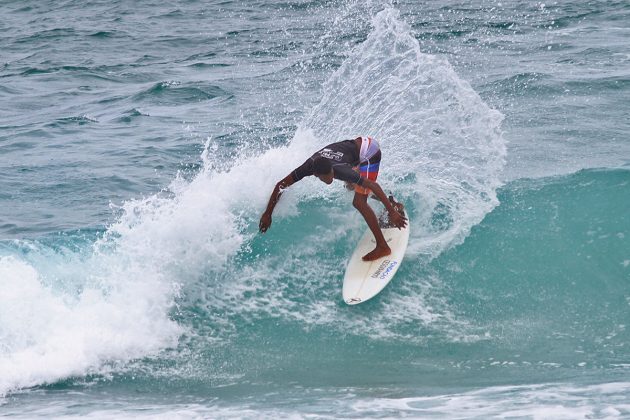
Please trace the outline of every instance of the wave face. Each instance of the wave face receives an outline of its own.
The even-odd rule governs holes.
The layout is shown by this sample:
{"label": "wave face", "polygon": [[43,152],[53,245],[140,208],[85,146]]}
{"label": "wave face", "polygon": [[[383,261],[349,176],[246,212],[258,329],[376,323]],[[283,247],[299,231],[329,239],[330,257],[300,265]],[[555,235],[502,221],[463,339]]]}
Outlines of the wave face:
{"label": "wave face", "polygon": [[[68,27],[58,28],[37,6],[9,7],[7,63],[0,71],[1,114],[1,144],[0,239],[0,412],[16,417],[57,416],[129,417],[264,417],[479,416],[624,417],[630,412],[620,401],[628,391],[627,304],[630,170],[623,166],[623,145],[612,135],[589,137],[595,123],[583,111],[598,94],[590,91],[591,66],[612,53],[624,72],[623,42],[575,56],[566,34],[591,30],[583,20],[604,17],[599,5],[473,6],[461,4],[354,2],[222,3],[210,12],[208,5],[194,3],[134,8],[114,0],[114,6],[67,2]],[[352,308],[342,303],[341,286],[345,264],[366,227],[340,182],[329,186],[308,178],[286,191],[275,211],[272,228],[263,236],[257,232],[258,220],[275,183],[326,143],[368,134],[378,139],[384,151],[379,183],[407,205],[411,223],[410,247],[395,280],[375,299]],[[616,75],[597,84],[620,114],[624,76]],[[630,8],[614,3],[610,20],[623,22]],[[511,61],[522,55],[537,58],[514,71]],[[563,80],[564,66],[577,61],[575,72]],[[559,127],[570,118],[577,128],[569,133]],[[547,65],[547,54],[555,54],[557,67]],[[11,22],[29,22],[38,16],[36,28]],[[579,91],[568,103],[567,89]],[[623,131],[606,125],[607,135]]]}
{"label": "wave face", "polygon": [[[471,408],[502,400],[500,411],[478,411],[492,416],[520,405],[522,416],[537,416],[540,410],[553,410],[560,394],[570,400],[560,414],[568,418],[585,414],[626,413],[616,402],[627,388],[627,292],[630,261],[627,244],[630,221],[624,209],[629,201],[630,170],[589,170],[568,176],[511,182],[497,190],[501,204],[471,231],[465,242],[426,262],[421,255],[411,255],[395,281],[376,299],[349,311],[340,298],[341,268],[358,235],[335,234],[323,228],[332,204],[314,201],[297,206],[298,215],[281,218],[268,237],[249,240],[226,258],[218,254],[197,277],[170,258],[182,251],[170,246],[155,252],[156,236],[148,237],[150,223],[164,224],[157,214],[139,216],[143,222],[125,233],[120,222],[114,239],[97,241],[99,250],[81,263],[81,256],[55,244],[23,244],[18,258],[17,242],[2,248],[15,254],[0,260],[2,280],[3,390],[54,383],[48,390],[78,389],[90,395],[85,414],[100,405],[100,392],[124,393],[131,387],[145,396],[139,400],[154,415],[220,412],[222,417],[237,417],[253,412],[271,416],[321,413],[334,400],[340,413],[362,415],[399,409],[413,416]],[[35,416],[50,397],[45,388],[23,395]],[[166,205],[138,201],[132,214],[152,208],[162,215]],[[162,243],[172,244],[179,233],[166,227],[161,230]],[[165,290],[166,273],[182,281],[178,290]],[[183,389],[195,403],[182,398],[173,406],[169,394]],[[91,240],[65,237],[64,244],[84,248]],[[123,249],[127,255],[143,255],[145,265],[121,259]],[[71,396],[62,393],[52,397],[58,407],[67,405]],[[304,232],[300,249],[293,244],[293,230]],[[555,383],[577,374],[583,379],[572,385]],[[287,397],[297,401],[293,410],[279,408]],[[514,378],[524,379],[532,385],[512,386]],[[332,208],[341,221],[348,218],[343,210]],[[370,381],[377,376],[380,383],[398,383],[385,388]],[[126,411],[113,408],[106,412],[113,417]],[[102,258],[101,275],[94,274],[97,261]],[[59,409],[58,414],[79,413],[73,409]],[[147,271],[134,279],[133,268]],[[162,275],[148,271],[154,264]],[[382,400],[383,391],[393,397]],[[455,391],[485,387],[477,391]]]}

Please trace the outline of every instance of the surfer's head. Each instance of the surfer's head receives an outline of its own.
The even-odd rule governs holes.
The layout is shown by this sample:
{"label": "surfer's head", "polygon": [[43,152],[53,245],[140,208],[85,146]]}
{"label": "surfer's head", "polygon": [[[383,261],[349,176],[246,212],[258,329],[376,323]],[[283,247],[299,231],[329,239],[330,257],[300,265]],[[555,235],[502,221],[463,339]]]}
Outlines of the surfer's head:
{"label": "surfer's head", "polygon": [[331,162],[327,159],[322,157],[316,157],[313,162],[313,174],[323,182],[330,185],[333,181],[333,171]]}

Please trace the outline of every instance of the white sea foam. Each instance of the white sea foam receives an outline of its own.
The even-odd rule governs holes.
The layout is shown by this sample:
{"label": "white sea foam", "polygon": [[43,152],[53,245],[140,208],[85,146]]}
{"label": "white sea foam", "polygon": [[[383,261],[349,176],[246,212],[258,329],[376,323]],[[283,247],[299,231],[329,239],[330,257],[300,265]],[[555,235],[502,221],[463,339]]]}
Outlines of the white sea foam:
{"label": "white sea foam", "polygon": [[[17,389],[53,382],[72,376],[102,372],[108,365],[154,354],[165,348],[175,346],[183,329],[169,317],[180,287],[184,282],[193,282],[206,272],[229,273],[226,263],[241,247],[247,238],[242,232],[249,215],[257,214],[273,184],[271,180],[285,176],[286,168],[278,162],[296,165],[304,153],[296,151],[299,141],[289,147],[271,150],[255,159],[246,159],[229,172],[213,172],[206,158],[206,169],[190,183],[176,178],[166,192],[143,199],[127,201],[122,207],[121,214],[91,250],[76,254],[54,250],[31,242],[27,257],[3,256],[0,261],[0,396]],[[277,214],[291,213],[291,194]]]}
{"label": "white sea foam", "polygon": [[616,419],[630,416],[630,404],[626,403],[625,397],[630,389],[630,383],[616,382],[585,386],[558,384],[547,384],[516,386],[501,386],[485,388],[470,392],[421,397],[397,398],[379,398],[359,401],[351,405],[357,416],[369,413],[381,413],[380,418],[388,418],[387,413],[392,417],[404,416],[408,418],[494,418],[571,419],[604,418]]}
{"label": "white sea foam", "polygon": [[84,375],[101,367],[108,362],[120,362],[151,354],[167,346],[175,345],[180,328],[167,318],[165,308],[169,306],[164,297],[171,295],[155,284],[148,284],[138,279],[127,278],[128,287],[85,287],[74,295],[56,292],[53,288],[45,286],[40,275],[34,267],[16,257],[0,257],[0,375],[0,395],[16,389],[48,383],[74,375]]}
{"label": "white sea foam", "polygon": [[591,385],[557,384],[546,384],[490,387],[456,393],[427,395],[421,392],[403,391],[407,397],[377,397],[378,390],[370,390],[371,397],[362,396],[365,390],[351,388],[343,390],[320,389],[308,391],[305,396],[291,398],[292,403],[289,408],[284,399],[282,404],[277,403],[277,395],[269,395],[267,399],[227,405],[212,401],[166,405],[132,400],[133,409],[128,409],[124,400],[105,401],[100,399],[94,408],[87,405],[77,408],[66,403],[56,404],[48,400],[44,404],[26,412],[9,412],[12,418],[29,418],[38,417],[115,419],[120,418],[157,419],[215,418],[220,419],[243,418],[274,419],[278,418],[297,419],[369,418],[394,419],[400,418],[423,419],[515,418],[572,420],[577,419],[621,419],[630,417],[630,405],[627,401],[630,384],[624,381]]}

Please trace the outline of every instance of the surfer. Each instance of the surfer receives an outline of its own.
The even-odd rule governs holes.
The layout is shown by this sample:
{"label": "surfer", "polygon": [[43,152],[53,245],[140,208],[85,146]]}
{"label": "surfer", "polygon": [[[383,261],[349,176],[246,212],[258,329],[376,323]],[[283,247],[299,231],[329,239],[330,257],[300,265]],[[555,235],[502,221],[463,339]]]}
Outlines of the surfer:
{"label": "surfer", "polygon": [[316,152],[301,165],[277,183],[271,195],[266,209],[260,219],[259,228],[262,233],[266,232],[271,225],[273,210],[278,202],[283,190],[307,176],[313,175],[326,184],[331,184],[335,178],[344,181],[355,191],[353,205],[364,218],[367,224],[374,235],[376,242],[376,248],[364,256],[363,261],[372,261],[388,255],[392,252],[381,231],[377,217],[367,201],[368,195],[372,192],[384,205],[388,211],[390,224],[398,228],[406,227],[406,219],[398,210],[401,205],[393,200],[388,198],[376,181],[378,174],[381,157],[381,152],[377,141],[369,137],[359,137],[353,140],[346,140],[331,144]]}

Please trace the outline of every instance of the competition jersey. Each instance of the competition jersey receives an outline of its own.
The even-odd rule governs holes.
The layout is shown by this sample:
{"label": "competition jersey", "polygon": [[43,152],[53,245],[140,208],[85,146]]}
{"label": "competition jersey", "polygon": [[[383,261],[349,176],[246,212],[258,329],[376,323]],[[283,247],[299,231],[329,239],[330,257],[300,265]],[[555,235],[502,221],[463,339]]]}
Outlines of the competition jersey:
{"label": "competition jersey", "polygon": [[328,145],[315,153],[291,173],[294,183],[307,176],[314,175],[313,167],[313,163],[316,158],[321,157],[325,158],[331,161],[334,173],[334,178],[353,183],[362,186],[363,180],[358,172],[353,169],[361,163],[370,159],[378,154],[378,160],[380,160],[380,150],[376,141],[367,137],[362,137],[362,144],[359,151],[354,140],[346,140]]}

